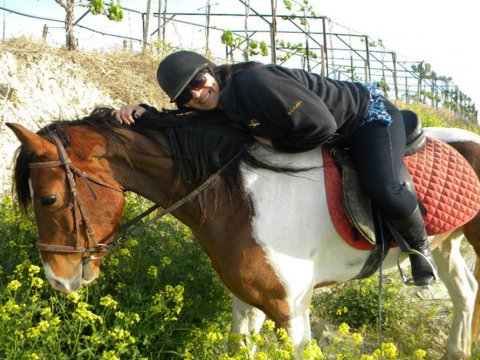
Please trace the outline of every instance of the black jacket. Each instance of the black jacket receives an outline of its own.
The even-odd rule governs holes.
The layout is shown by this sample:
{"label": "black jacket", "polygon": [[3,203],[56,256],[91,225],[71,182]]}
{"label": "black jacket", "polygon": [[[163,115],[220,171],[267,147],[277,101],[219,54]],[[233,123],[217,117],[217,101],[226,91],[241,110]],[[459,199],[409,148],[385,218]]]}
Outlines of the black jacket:
{"label": "black jacket", "polygon": [[370,95],[367,89],[360,83],[337,81],[297,69],[290,69],[275,65],[259,65],[234,75],[221,93],[221,105],[235,125],[254,135],[271,139],[274,148],[283,152],[299,152],[309,150],[327,141],[337,143],[345,141],[360,125],[369,105]]}

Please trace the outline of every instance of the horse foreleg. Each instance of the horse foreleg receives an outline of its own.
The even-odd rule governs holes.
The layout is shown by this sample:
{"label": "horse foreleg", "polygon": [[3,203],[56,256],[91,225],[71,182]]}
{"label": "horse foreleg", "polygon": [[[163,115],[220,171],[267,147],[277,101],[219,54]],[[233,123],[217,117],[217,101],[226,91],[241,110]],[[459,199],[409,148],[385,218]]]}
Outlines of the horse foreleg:
{"label": "horse foreleg", "polygon": [[471,350],[471,329],[475,295],[477,290],[477,284],[463,257],[460,252],[460,245],[464,235],[457,233],[451,236],[448,240],[443,242],[433,253],[438,267],[438,274],[446,286],[452,302],[454,310],[454,317],[448,342],[446,355],[448,359],[464,359],[470,356]]}
{"label": "horse foreleg", "polygon": [[295,359],[302,359],[305,346],[311,339],[310,315],[308,303],[307,306],[303,306],[298,312],[297,314],[292,314],[289,324],[287,329],[289,337],[291,338],[292,344],[295,348]]}
{"label": "horse foreleg", "polygon": [[265,315],[262,311],[255,307],[244,302],[235,296],[233,294],[232,299],[232,332],[243,335],[250,335],[259,332],[263,324],[265,319]]}
{"label": "horse foreleg", "polygon": [[[311,287],[300,294],[290,294],[285,301],[288,306],[289,311],[288,315],[281,312],[277,314],[272,314],[272,318],[275,322],[277,326],[286,329],[292,345],[295,349],[295,359],[302,359],[305,346],[311,339],[310,312],[309,307],[313,291]],[[280,317],[275,316],[280,314]]]}
{"label": "horse foreleg", "polygon": [[[248,345],[248,336],[259,332],[264,322],[266,316],[262,311],[257,308],[242,301],[234,295],[232,295],[232,326],[231,331],[236,334],[243,336],[241,343],[231,343],[230,346],[231,350],[235,350],[240,345]],[[255,348],[252,348],[252,353],[255,352]]]}

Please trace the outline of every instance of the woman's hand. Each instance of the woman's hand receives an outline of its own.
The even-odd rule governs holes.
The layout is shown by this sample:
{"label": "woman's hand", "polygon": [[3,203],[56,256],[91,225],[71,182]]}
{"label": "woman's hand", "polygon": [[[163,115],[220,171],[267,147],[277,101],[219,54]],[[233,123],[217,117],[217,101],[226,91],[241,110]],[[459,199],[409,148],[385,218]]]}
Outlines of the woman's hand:
{"label": "woman's hand", "polygon": [[130,125],[135,123],[135,119],[138,119],[146,110],[146,109],[139,105],[126,105],[117,110],[113,110],[113,116],[114,114],[116,120],[121,124],[125,124]]}

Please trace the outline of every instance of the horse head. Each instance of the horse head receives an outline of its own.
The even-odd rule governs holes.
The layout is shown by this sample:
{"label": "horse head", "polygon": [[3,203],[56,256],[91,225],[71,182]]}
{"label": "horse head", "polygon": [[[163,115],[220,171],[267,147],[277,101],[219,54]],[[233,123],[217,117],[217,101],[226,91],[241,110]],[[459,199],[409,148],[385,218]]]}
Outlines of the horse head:
{"label": "horse head", "polygon": [[7,124],[13,131],[21,143],[15,165],[15,183],[16,193],[21,206],[26,210],[33,209],[38,230],[39,240],[38,244],[46,275],[52,287],[65,292],[70,292],[78,290],[95,279],[99,274],[99,269],[105,250],[104,244],[111,242],[124,207],[124,198],[122,188],[113,178],[111,170],[104,160],[106,152],[106,137],[85,125],[65,128],[38,134],[30,131],[18,124]]}

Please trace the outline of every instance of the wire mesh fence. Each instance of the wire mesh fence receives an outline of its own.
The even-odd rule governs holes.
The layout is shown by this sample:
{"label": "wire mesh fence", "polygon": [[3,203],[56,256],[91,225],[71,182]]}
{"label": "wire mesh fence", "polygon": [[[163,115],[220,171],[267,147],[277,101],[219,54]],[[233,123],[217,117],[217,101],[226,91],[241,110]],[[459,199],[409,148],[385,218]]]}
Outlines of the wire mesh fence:
{"label": "wire mesh fence", "polygon": [[[159,0],[150,7],[150,13],[124,8],[125,18],[120,22],[109,21],[106,17],[93,16],[88,8],[78,8],[74,28],[78,46],[83,49],[107,49],[127,47],[139,51],[147,46],[163,53],[179,48],[186,48],[210,55],[219,62],[251,60],[275,63],[290,67],[298,67],[336,79],[366,82],[376,82],[387,97],[407,102],[420,101],[435,107],[445,107],[466,122],[477,124],[478,112],[470,97],[462,92],[450,77],[438,74],[425,62],[408,60],[392,50],[386,49],[381,40],[371,38],[365,34],[358,33],[324,16],[319,16],[306,7],[298,9],[281,7],[278,11],[274,0],[269,4],[260,0],[230,0],[228,12],[215,11],[217,3],[211,4],[210,0],[196,5],[188,12],[175,9],[175,1],[172,5],[165,0]],[[36,16],[0,7],[3,12],[3,39],[10,27],[26,24],[25,28],[53,46],[63,46],[65,42],[65,20],[60,15],[54,18]]]}

